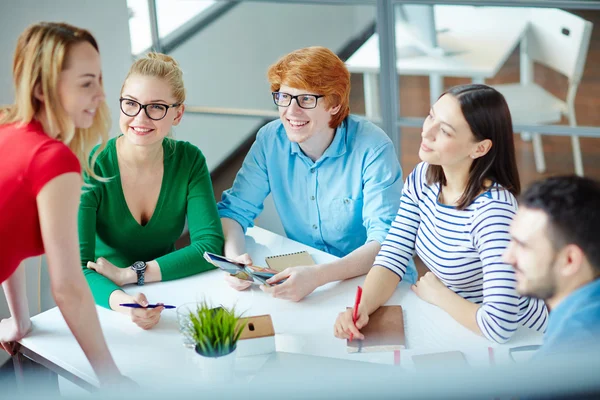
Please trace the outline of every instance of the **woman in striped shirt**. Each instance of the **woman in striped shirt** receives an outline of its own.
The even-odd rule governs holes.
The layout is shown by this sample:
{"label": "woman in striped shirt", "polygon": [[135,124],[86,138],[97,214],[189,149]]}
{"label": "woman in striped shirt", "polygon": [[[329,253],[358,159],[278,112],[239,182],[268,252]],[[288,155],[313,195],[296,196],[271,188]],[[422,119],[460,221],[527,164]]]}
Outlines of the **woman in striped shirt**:
{"label": "woman in striped shirt", "polygon": [[492,341],[502,343],[508,341],[520,324],[538,330],[546,329],[547,309],[542,301],[519,297],[516,291],[516,282],[513,269],[500,259],[510,240],[509,225],[516,211],[520,184],[516,165],[511,116],[506,101],[500,93],[486,85],[474,84],[455,87],[444,93],[432,107],[429,115],[424,122],[419,156],[422,161],[406,180],[398,213],[366,279],[356,322],[352,321],[353,309],[340,313],[333,330],[338,338],[364,338],[359,330],[368,324],[369,316],[389,299],[404,276],[409,261],[416,253],[430,270],[411,288],[420,298],[443,309],[462,325]]}

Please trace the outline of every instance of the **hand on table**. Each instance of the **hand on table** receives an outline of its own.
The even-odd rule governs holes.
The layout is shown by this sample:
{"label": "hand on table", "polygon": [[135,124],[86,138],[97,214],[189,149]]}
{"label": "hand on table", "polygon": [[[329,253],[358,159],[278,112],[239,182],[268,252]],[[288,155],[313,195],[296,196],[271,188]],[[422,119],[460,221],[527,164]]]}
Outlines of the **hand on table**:
{"label": "hand on table", "polygon": [[[129,308],[130,312],[131,320],[142,329],[146,330],[150,329],[156,325],[159,321],[163,310],[162,303],[158,303],[162,307],[150,308]],[[144,307],[148,305],[148,302],[145,295],[143,293],[139,293],[132,297],[131,302],[136,303]]]}
{"label": "hand on table", "polygon": [[[225,279],[229,286],[239,291],[244,290],[248,288],[252,285],[252,281],[250,280],[239,279],[236,275],[229,274],[225,274]],[[231,258],[234,260],[242,263],[246,265],[252,265],[253,262],[250,256],[246,253],[237,257]]]}
{"label": "hand on table", "polygon": [[32,327],[31,321],[28,319],[24,326],[20,326],[13,317],[0,320],[0,345],[9,355],[13,356],[16,351],[16,342],[20,340],[30,332]]}
{"label": "hand on table", "polygon": [[135,279],[133,281],[129,278],[133,278],[135,274],[130,268],[120,268],[116,266],[109,261],[102,257],[99,257],[96,262],[89,261],[87,264],[87,268],[93,270],[109,279],[119,286],[131,283],[135,283]]}
{"label": "hand on table", "polygon": [[339,313],[339,314],[334,325],[334,336],[341,339],[348,339],[351,335],[356,339],[364,340],[364,335],[359,331],[368,324],[369,319],[364,302],[361,301],[358,307],[357,318],[356,323],[353,322],[353,318],[354,308],[347,309],[346,311]]}
{"label": "hand on table", "polygon": [[427,302],[434,305],[438,305],[443,294],[450,290],[444,283],[440,281],[438,277],[432,272],[427,272],[413,285],[411,287],[412,291],[416,293],[418,297]]}
{"label": "hand on table", "polygon": [[271,286],[261,285],[260,289],[267,293],[271,293],[273,297],[295,301],[299,301],[314,291],[319,286],[316,274],[315,266],[296,266],[298,267],[288,268],[268,279],[267,283],[272,284],[285,279],[287,280],[280,284]]}

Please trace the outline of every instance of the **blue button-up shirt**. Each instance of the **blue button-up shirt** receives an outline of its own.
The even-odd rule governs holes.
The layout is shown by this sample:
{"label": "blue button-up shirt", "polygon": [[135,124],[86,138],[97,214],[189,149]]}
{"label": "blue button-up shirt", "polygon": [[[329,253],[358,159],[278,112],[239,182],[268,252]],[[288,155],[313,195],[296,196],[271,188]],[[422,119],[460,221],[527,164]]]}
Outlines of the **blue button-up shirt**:
{"label": "blue button-up shirt", "polygon": [[[237,221],[245,231],[262,211],[265,198],[271,193],[286,234],[289,238],[319,249],[339,257],[343,257],[369,241],[383,242],[399,207],[402,187],[402,173],[392,142],[382,130],[371,122],[350,114],[337,129],[332,142],[321,157],[314,162],[302,152],[298,144],[288,141],[283,123],[279,120],[273,121],[261,128],[231,188],[223,193],[222,201],[218,204],[219,216]],[[416,278],[416,270],[412,262],[406,280],[414,282]]]}
{"label": "blue button-up shirt", "polygon": [[584,351],[591,345],[599,346],[600,340],[600,278],[599,278],[579,288],[566,297],[557,307],[550,312],[549,321],[542,346],[536,355],[536,359],[544,356],[553,354],[557,355],[574,351]]}

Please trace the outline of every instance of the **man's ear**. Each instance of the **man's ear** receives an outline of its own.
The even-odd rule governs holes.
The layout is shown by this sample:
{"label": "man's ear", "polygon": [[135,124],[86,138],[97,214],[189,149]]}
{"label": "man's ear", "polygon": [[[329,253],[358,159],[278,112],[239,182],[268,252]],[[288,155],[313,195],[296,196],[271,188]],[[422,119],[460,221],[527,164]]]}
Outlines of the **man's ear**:
{"label": "man's ear", "polygon": [[183,104],[181,104],[178,108],[176,117],[174,119],[172,125],[175,126],[179,124],[183,116],[185,109],[185,105]]}
{"label": "man's ear", "polygon": [[335,115],[336,114],[340,111],[341,107],[341,104],[340,104],[336,106],[331,108],[329,111],[331,115]]}
{"label": "man's ear", "polygon": [[574,244],[570,244],[561,249],[561,261],[559,271],[560,276],[566,278],[570,278],[578,274],[583,267],[585,260],[585,256],[581,248]]}
{"label": "man's ear", "polygon": [[40,102],[44,102],[44,96],[40,82],[39,82],[35,84],[33,90],[34,98],[40,101]]}

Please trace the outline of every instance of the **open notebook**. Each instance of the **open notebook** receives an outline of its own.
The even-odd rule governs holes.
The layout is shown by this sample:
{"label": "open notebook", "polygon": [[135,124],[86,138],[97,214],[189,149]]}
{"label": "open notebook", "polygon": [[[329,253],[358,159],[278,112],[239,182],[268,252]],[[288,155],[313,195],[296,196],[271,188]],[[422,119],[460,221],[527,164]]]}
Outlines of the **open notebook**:
{"label": "open notebook", "polygon": [[396,305],[392,306],[382,306],[369,316],[368,324],[359,331],[366,337],[362,340],[353,339],[353,341],[347,340],[347,350],[349,353],[393,351],[398,350],[405,349],[405,337],[403,311],[401,306]]}
{"label": "open notebook", "polygon": [[275,256],[265,257],[265,261],[270,269],[280,272],[290,267],[313,265],[315,265],[315,262],[307,251],[299,251],[299,252],[277,255]]}

